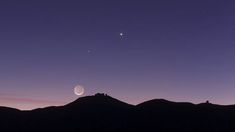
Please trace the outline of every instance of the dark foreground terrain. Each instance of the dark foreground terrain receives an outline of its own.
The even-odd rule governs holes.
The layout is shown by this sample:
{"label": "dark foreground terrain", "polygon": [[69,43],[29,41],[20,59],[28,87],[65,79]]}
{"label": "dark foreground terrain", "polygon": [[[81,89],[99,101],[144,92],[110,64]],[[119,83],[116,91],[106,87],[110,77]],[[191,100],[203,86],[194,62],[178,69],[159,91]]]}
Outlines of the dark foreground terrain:
{"label": "dark foreground terrain", "polygon": [[166,100],[158,99],[148,101],[135,106],[127,104],[104,94],[97,94],[94,96],[89,96],[80,98],[73,102],[64,106],[56,107],[49,107],[41,109],[37,109],[30,111],[22,111],[15,109],[3,107],[0,107],[0,131],[3,132],[112,132],[116,131],[121,132],[133,132],[137,131],[150,132],[235,132],[235,106],[232,105],[228,106],[223,106],[206,103],[199,104],[197,105],[189,103],[179,103],[171,102]]}

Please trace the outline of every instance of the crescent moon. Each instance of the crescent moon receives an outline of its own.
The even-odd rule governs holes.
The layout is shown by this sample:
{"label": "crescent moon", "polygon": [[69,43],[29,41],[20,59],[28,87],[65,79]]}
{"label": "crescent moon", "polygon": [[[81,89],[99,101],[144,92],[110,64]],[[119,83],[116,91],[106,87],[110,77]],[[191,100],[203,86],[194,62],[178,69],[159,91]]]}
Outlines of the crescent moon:
{"label": "crescent moon", "polygon": [[84,87],[80,85],[76,85],[78,86],[75,86],[74,91],[75,94],[79,96],[83,95],[84,93]]}

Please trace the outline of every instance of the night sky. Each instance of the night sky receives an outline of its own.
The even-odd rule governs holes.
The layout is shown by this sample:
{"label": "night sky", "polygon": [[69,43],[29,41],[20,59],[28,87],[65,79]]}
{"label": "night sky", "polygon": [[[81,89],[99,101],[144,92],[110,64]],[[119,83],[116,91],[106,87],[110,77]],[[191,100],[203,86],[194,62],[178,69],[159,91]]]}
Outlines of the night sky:
{"label": "night sky", "polygon": [[151,1],[145,0],[105,0],[73,0],[41,0],[35,1],[27,0],[0,0],[0,105],[22,109],[30,109],[54,105],[63,105],[81,97],[74,94],[73,89],[77,84],[84,86],[86,93],[82,96],[92,95],[98,92],[104,93],[131,104],[136,104],[154,98],[162,98],[174,101],[181,101],[199,103],[208,100],[213,103],[224,104],[235,104],[235,5],[235,0],[155,0]]}

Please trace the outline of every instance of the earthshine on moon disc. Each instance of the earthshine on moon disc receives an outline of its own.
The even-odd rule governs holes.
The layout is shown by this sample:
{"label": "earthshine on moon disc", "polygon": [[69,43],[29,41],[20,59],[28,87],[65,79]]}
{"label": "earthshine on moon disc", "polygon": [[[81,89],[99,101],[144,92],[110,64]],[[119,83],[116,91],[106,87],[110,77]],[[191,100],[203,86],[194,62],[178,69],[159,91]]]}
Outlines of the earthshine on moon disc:
{"label": "earthshine on moon disc", "polygon": [[74,91],[75,94],[79,96],[83,95],[84,93],[84,87],[80,85],[76,85],[78,86],[75,86]]}

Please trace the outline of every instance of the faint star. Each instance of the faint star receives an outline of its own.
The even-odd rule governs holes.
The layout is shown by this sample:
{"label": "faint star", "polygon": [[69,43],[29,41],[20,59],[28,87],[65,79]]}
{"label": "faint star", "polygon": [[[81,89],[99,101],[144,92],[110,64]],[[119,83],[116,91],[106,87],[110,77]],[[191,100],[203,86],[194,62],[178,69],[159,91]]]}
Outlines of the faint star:
{"label": "faint star", "polygon": [[120,33],[121,38],[124,34],[122,33]]}

